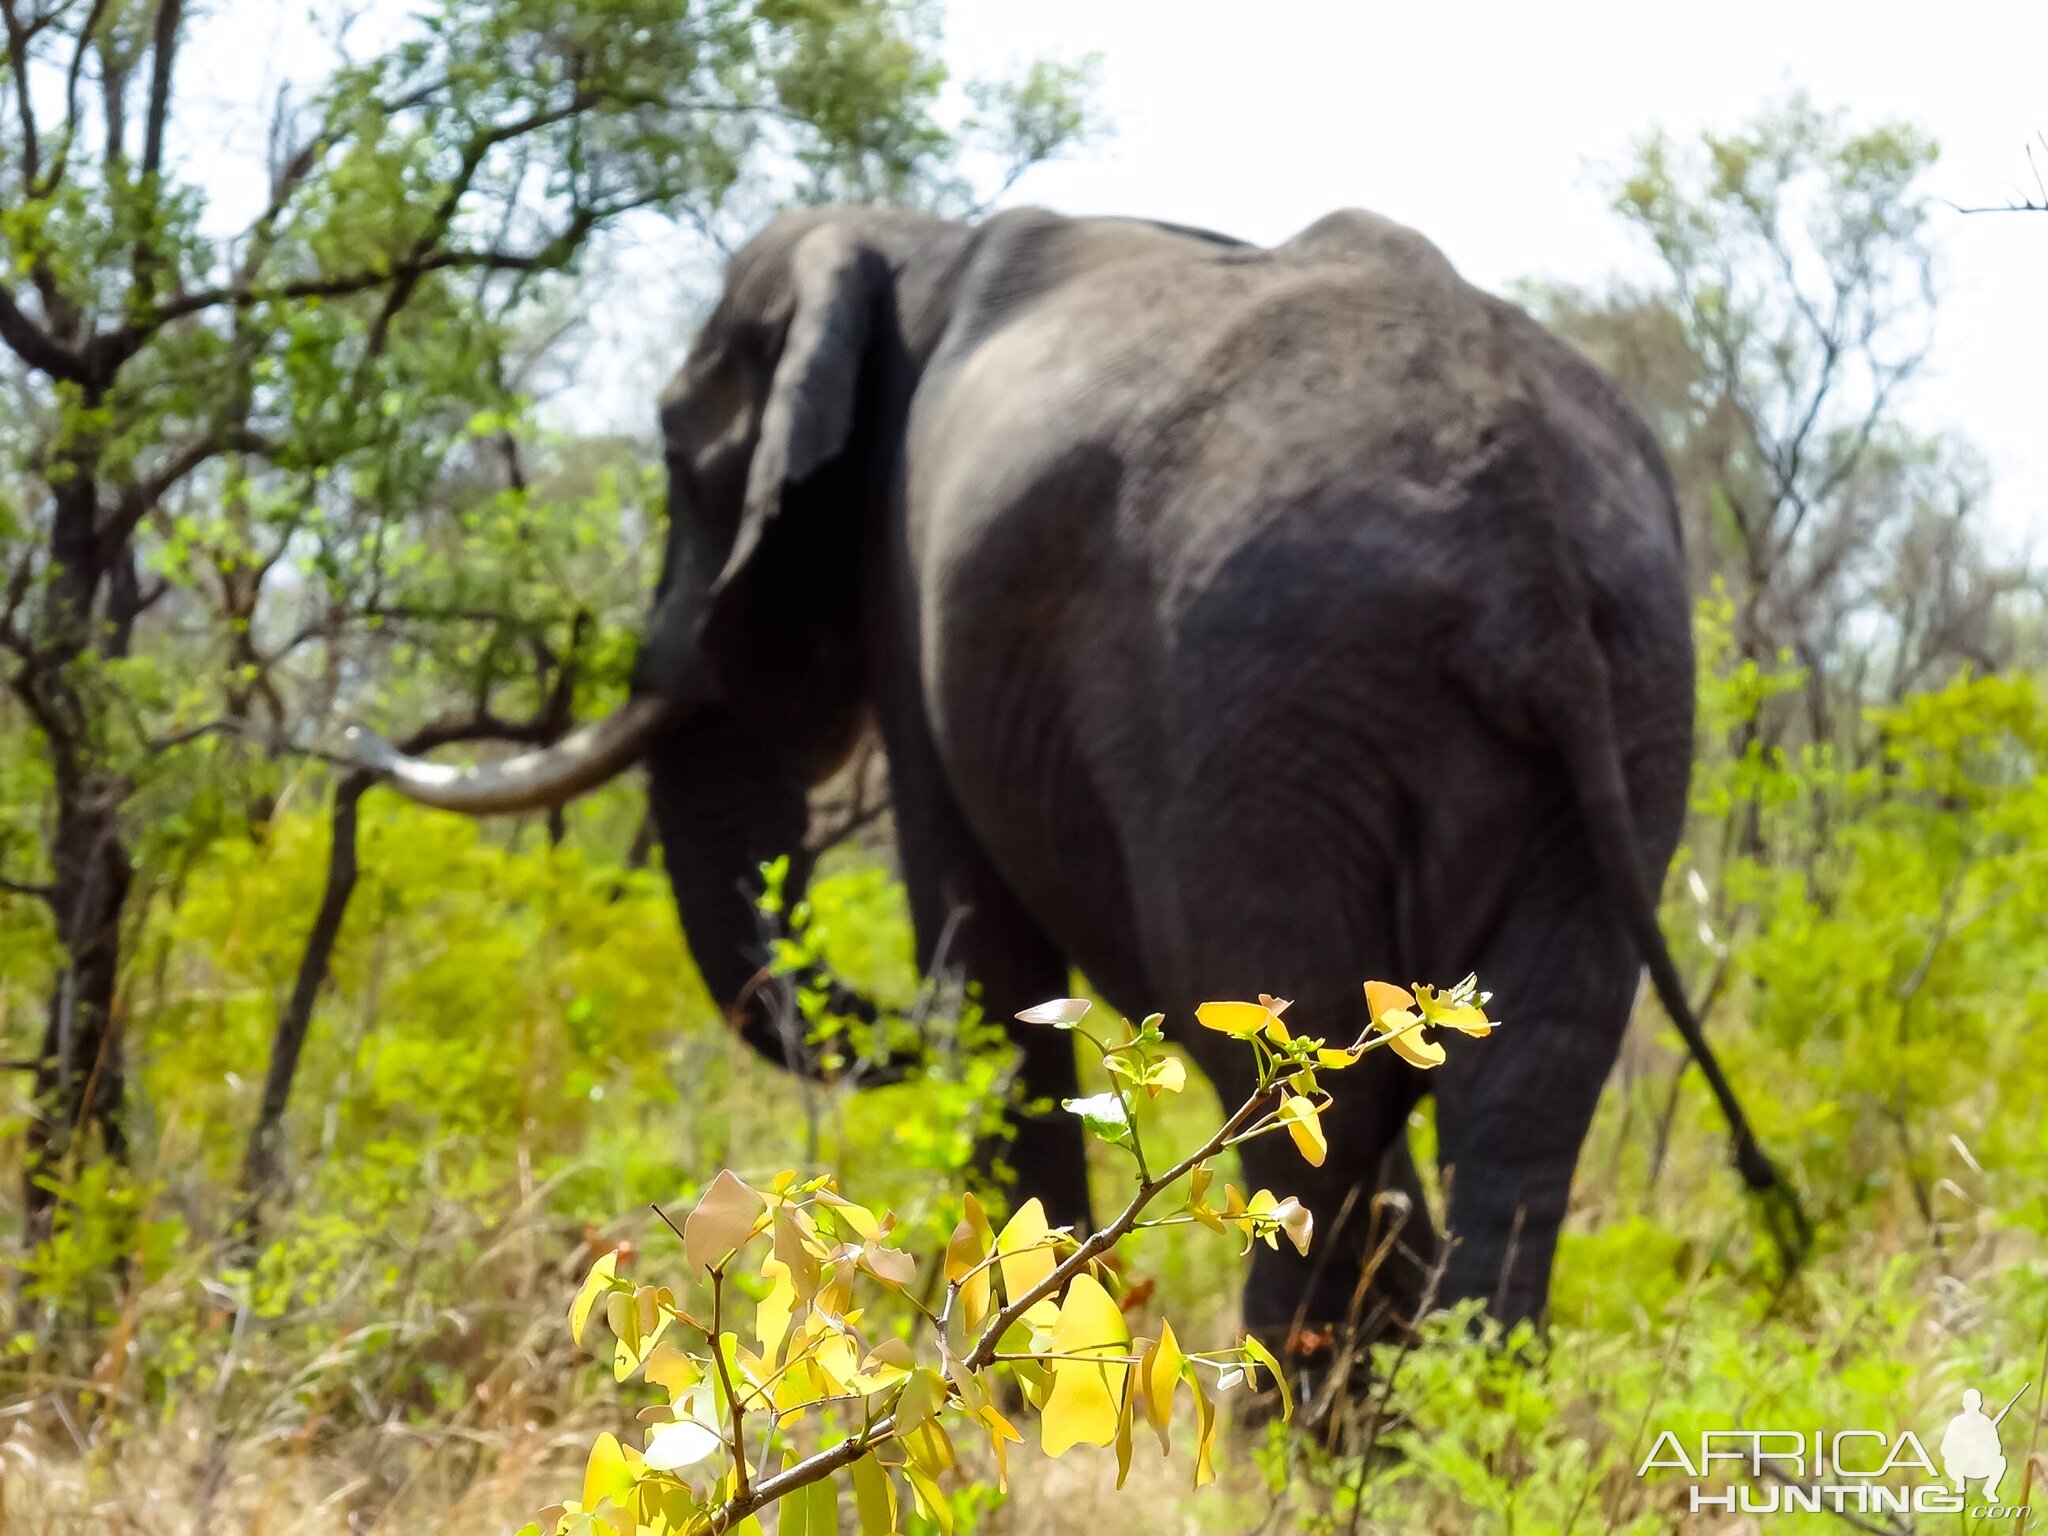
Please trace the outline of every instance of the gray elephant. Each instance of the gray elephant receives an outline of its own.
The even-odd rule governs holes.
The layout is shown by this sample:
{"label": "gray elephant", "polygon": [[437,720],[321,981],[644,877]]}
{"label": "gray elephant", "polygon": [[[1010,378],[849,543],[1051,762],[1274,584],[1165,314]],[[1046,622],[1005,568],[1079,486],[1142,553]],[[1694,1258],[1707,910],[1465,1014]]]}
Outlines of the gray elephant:
{"label": "gray elephant", "polygon": [[[1513,307],[1473,288],[1417,233],[1365,212],[1336,213],[1272,250],[1138,220],[1009,211],[972,226],[901,211],[833,207],[782,215],[733,258],[723,294],[662,401],[671,531],[630,703],[552,749],[492,766],[454,769],[403,758],[365,737],[364,754],[414,799],[474,813],[552,805],[642,759],[682,922],[707,984],[757,1048],[782,1054],[751,983],[762,959],[746,887],[761,863],[800,845],[807,797],[872,724],[883,743],[921,965],[946,952],[998,1016],[1068,991],[1076,967],[1119,1009],[1187,1020],[1198,1003],[1271,991],[1293,997],[1295,1031],[1350,1040],[1364,1023],[1360,981],[1483,977],[1507,1026],[1428,1077],[1381,1051],[1338,1080],[1327,1163],[1306,1169],[1283,1137],[1243,1148],[1250,1181],[1298,1193],[1325,1224],[1314,1259],[1258,1251],[1244,1306],[1254,1328],[1344,1317],[1368,1225],[1352,1190],[1415,1183],[1402,1128],[1420,1093],[1435,1092],[1453,1247],[1440,1294],[1481,1297],[1507,1319],[1541,1313],[1575,1162],[1645,963],[1732,1122],[1740,1170],[1752,1189],[1783,1190],[1701,1040],[1654,918],[1654,894],[1680,833],[1692,746],[1694,681],[1685,572],[1671,484],[1653,439],[1607,378]],[[1081,1128],[1058,1114],[1020,1118],[1010,1159],[1058,1222],[1089,1219]],[[1019,1028],[1022,1085],[1041,1102],[1078,1092],[1069,1036]],[[1200,1029],[1183,1038],[1229,1103],[1249,1085],[1244,1053]]]}

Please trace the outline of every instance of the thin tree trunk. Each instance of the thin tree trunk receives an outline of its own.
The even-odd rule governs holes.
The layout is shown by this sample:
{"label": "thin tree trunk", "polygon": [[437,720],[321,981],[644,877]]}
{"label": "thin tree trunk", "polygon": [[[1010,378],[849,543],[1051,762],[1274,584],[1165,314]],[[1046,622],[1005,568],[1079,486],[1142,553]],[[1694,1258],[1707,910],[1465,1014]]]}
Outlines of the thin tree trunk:
{"label": "thin tree trunk", "polygon": [[33,1111],[27,1128],[23,1178],[24,1237],[29,1248],[46,1240],[52,1231],[60,1186],[85,1138],[96,1130],[107,1156],[125,1160],[127,1148],[123,1122],[124,1062],[115,1012],[121,922],[133,874],[120,834],[117,795],[106,785],[87,783],[60,800],[54,851],[53,910],[66,961],[53,986],[33,1083]]}
{"label": "thin tree trunk", "polygon": [[[242,1175],[242,1211],[238,1222],[244,1241],[252,1240],[261,1227],[262,1205],[281,1184],[284,1171],[284,1118],[318,998],[331,972],[332,959],[360,873],[357,838],[361,797],[376,783],[372,774],[355,769],[339,779],[334,794],[328,870],[320,905],[308,933],[293,987],[277,1019],[258,1117],[245,1151]],[[423,727],[400,743],[401,749],[412,755],[457,742],[491,740],[546,744],[560,737],[567,723],[559,705],[552,702],[540,718],[528,723],[503,722],[485,714]]]}
{"label": "thin tree trunk", "polygon": [[331,815],[332,833],[327,875],[321,901],[305,944],[292,990],[277,1020],[258,1118],[247,1146],[241,1179],[245,1206],[243,1225],[253,1230],[260,1222],[260,1203],[274,1191],[282,1173],[283,1121],[294,1079],[320,990],[329,975],[332,958],[359,875],[357,830],[361,797],[374,781],[360,770],[346,774],[336,787]]}

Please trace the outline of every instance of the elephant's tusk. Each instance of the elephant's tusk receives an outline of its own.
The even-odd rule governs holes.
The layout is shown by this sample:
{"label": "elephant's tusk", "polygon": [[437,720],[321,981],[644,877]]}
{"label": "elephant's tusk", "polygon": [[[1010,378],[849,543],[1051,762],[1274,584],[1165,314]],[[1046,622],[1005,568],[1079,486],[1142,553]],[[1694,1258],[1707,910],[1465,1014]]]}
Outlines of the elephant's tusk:
{"label": "elephant's tusk", "polygon": [[676,710],[673,701],[645,694],[631,700],[611,714],[572,733],[555,745],[497,762],[463,767],[438,764],[404,753],[366,727],[349,727],[344,738],[359,762],[410,800],[471,815],[502,814],[552,808],[610,780],[641,756],[650,737]]}

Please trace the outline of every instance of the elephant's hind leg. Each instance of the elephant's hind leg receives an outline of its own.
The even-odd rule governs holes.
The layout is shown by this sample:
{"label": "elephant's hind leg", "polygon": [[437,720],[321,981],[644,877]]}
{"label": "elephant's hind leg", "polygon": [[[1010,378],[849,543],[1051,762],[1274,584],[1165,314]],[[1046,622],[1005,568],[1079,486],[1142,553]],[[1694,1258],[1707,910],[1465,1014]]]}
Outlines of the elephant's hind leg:
{"label": "elephant's hind leg", "polygon": [[1444,1277],[1444,1302],[1477,1297],[1505,1322],[1539,1316],[1546,1307],[1555,1246],[1567,1209],[1573,1171],[1628,1019],[1640,972],[1639,958],[1574,826],[1561,817],[1555,835],[1532,844],[1500,926],[1479,957],[1478,975],[1495,996],[1489,1011],[1504,1022],[1485,1040],[1451,1039],[1449,1059],[1435,1074],[1440,1165],[1447,1187],[1447,1237],[1453,1245]]}
{"label": "elephant's hind leg", "polygon": [[1416,1319],[1436,1253],[1435,1230],[1404,1131],[1414,1092],[1389,1062],[1369,1062],[1346,1073],[1336,1102],[1322,1119],[1330,1150],[1322,1167],[1308,1167],[1286,1135],[1261,1137],[1239,1148],[1248,1185],[1298,1197],[1314,1214],[1317,1228],[1306,1256],[1283,1244],[1277,1250],[1255,1245],[1243,1302],[1244,1324],[1278,1349],[1283,1345],[1313,1368],[1319,1353],[1337,1344],[1386,1336]]}

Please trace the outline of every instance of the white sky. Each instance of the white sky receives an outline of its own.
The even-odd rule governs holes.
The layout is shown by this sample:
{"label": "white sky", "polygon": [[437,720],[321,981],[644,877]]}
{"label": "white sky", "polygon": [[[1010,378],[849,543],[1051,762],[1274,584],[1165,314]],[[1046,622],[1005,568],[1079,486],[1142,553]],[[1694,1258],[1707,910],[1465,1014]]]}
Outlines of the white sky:
{"label": "white sky", "polygon": [[[1555,0],[1449,4],[1417,0],[954,0],[947,12],[948,57],[960,74],[1005,74],[1033,56],[1100,52],[1111,137],[1080,158],[1033,169],[1006,200],[1078,212],[1128,212],[1212,226],[1262,243],[1281,239],[1336,206],[1364,206],[1415,226],[1439,244],[1469,279],[1494,289],[1525,275],[1588,285],[1608,273],[1645,273],[1648,259],[1604,202],[1591,170],[1620,163],[1653,123],[1683,135],[1738,122],[1793,87],[1861,122],[1904,116],[1933,132],[1943,152],[1931,190],[1964,206],[2001,202],[2029,180],[2024,148],[2048,127],[2048,2],[1871,0]],[[2002,529],[2021,540],[2048,534],[2048,215],[1963,216],[1940,210],[1944,282],[1936,349],[1907,409],[1917,426],[1954,428],[1978,445],[1994,474],[1993,513]]]}
{"label": "white sky", "polygon": [[[1922,0],[1511,0],[1258,0],[946,0],[946,53],[957,78],[1010,75],[1033,57],[1100,53],[1107,138],[1070,159],[1033,169],[1004,200],[1078,212],[1123,212],[1205,225],[1262,242],[1280,240],[1336,206],[1365,206],[1413,225],[1435,240],[1470,279],[1495,289],[1523,276],[1594,286],[1611,273],[1645,275],[1649,260],[1601,197],[1596,170],[1620,164],[1653,123],[1687,136],[1706,126],[1729,128],[1794,87],[1862,122],[1905,116],[1935,133],[1944,152],[1931,191],[1963,204],[1999,203],[2029,183],[2025,147],[2048,127],[2048,0]],[[1976,444],[1994,475],[1992,517],[2015,542],[2048,534],[2048,215],[1963,216],[1941,209],[1944,294],[1934,354],[1905,407],[1917,427],[1954,429]],[[199,38],[216,50],[197,71],[224,115],[241,119],[197,170],[230,205],[228,161],[261,149],[260,120],[278,74],[297,75],[318,54],[302,0],[221,0]],[[680,306],[625,295],[586,333],[577,421],[646,431],[658,377],[677,361],[659,335]],[[666,281],[665,237],[634,241],[627,286]],[[358,48],[409,10],[406,0],[371,0],[355,33]]]}

